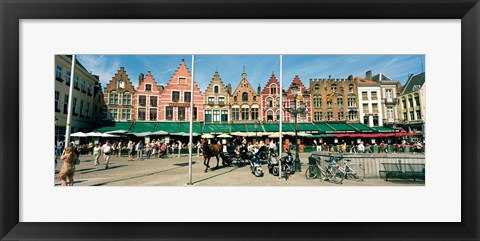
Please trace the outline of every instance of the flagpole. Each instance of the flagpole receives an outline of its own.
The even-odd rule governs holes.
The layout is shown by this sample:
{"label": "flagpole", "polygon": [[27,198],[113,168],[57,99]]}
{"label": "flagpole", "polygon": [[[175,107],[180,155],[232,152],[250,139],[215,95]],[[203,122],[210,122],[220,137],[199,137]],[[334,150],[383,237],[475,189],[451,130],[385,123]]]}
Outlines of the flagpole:
{"label": "flagpole", "polygon": [[280,126],[279,131],[280,135],[279,140],[279,156],[278,154],[279,162],[278,160],[279,166],[279,179],[282,179],[282,166],[281,162],[282,154],[283,146],[282,148],[283,142],[282,134],[283,116],[283,55],[280,55],[280,102],[279,104],[280,108]]}
{"label": "flagpole", "polygon": [[187,185],[193,185],[192,180],[192,158],[193,138],[193,105],[194,93],[193,95],[194,89],[194,55],[192,55],[192,66],[191,85],[191,90],[190,109],[190,124],[189,143],[190,143],[189,148],[189,181]]}
{"label": "flagpole", "polygon": [[67,118],[66,129],[65,143],[64,147],[68,146],[70,142],[71,126],[72,111],[73,103],[73,92],[75,80],[75,71],[76,55],[72,55],[71,75],[69,91],[68,106]]}

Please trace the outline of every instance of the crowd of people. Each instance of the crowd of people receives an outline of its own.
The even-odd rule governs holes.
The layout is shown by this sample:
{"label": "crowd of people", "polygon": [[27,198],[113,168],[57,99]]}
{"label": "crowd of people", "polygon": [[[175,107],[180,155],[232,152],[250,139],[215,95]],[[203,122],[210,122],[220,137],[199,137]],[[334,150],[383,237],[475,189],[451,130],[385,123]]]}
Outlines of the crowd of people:
{"label": "crowd of people", "polygon": [[425,150],[425,143],[419,142],[420,141],[410,142],[402,141],[401,143],[393,144],[388,144],[383,141],[379,144],[375,143],[365,143],[361,140],[357,145],[352,140],[349,145],[344,141],[340,144],[336,144],[318,143],[314,139],[314,144],[316,147],[317,151],[337,152],[342,153],[387,153],[391,152],[396,153],[403,153],[407,152],[407,147],[410,148],[410,152],[415,153],[423,153]]}

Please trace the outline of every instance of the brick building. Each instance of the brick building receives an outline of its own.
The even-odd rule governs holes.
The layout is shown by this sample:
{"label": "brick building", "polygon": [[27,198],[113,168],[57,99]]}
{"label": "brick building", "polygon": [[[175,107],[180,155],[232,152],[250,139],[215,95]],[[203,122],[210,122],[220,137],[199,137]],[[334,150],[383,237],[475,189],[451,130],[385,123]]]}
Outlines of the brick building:
{"label": "brick building", "polygon": [[107,85],[104,90],[104,100],[108,109],[105,114],[104,119],[118,122],[123,121],[134,121],[136,116],[133,105],[134,101],[135,88],[131,82],[124,67],[120,67],[120,68]]}
{"label": "brick building", "polygon": [[[180,64],[160,95],[158,113],[158,120],[163,121],[190,121],[190,103],[192,94],[191,91],[192,77],[183,58]],[[204,121],[204,115],[203,107],[204,103],[204,98],[197,84],[194,82],[194,87],[193,100],[194,104],[193,109],[193,121]]]}
{"label": "brick building", "polygon": [[[300,79],[298,75],[296,75],[288,89],[286,91],[286,97],[284,106],[285,110],[284,115],[284,122],[288,122],[292,123],[295,122],[295,115],[288,113],[286,109],[290,108],[291,101],[294,100],[295,96],[301,96],[305,94],[309,94],[309,92]],[[305,104],[306,109],[306,113],[297,115],[297,122],[300,123],[312,122],[312,116],[311,95],[305,99],[302,97],[297,97],[297,100],[303,100]],[[297,91],[295,94],[291,88],[295,85],[297,87]],[[299,102],[297,102],[297,107],[299,107]]]}
{"label": "brick building", "polygon": [[281,86],[273,72],[270,78],[265,87],[261,93],[261,117],[262,115],[261,122],[278,122],[280,118],[280,104]]}
{"label": "brick building", "polygon": [[358,97],[357,99],[358,93],[356,81],[354,81],[353,76],[350,76],[346,79],[333,79],[330,77],[327,79],[310,79],[310,93],[312,102],[311,106],[313,114],[313,122],[337,121],[348,122],[358,122],[358,113],[357,109]]}
{"label": "brick building", "polygon": [[261,120],[260,111],[260,91],[256,92],[250,84],[247,79],[247,75],[244,71],[242,74],[242,79],[238,85],[230,98],[231,108],[231,121],[234,123],[242,122],[253,123],[257,121]]}
{"label": "brick building", "polygon": [[211,81],[205,91],[204,99],[204,118],[205,122],[217,122],[226,123],[230,122],[230,95],[231,89],[230,84],[226,87],[223,83],[217,71],[216,71]]}
{"label": "brick building", "polygon": [[139,83],[134,95],[133,107],[135,111],[135,119],[139,121],[158,121],[158,100],[160,95],[163,91],[163,86],[158,86],[153,77],[150,71],[148,71],[146,76],[140,73],[139,79]]}

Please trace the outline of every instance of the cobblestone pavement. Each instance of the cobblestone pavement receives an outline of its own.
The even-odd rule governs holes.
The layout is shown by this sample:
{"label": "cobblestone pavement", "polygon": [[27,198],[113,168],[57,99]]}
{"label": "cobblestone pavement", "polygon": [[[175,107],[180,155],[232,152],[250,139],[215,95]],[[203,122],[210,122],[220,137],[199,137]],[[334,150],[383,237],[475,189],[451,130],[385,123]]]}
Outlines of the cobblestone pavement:
{"label": "cobblestone pavement", "polygon": [[[180,157],[170,157],[165,159],[157,158],[129,161],[127,157],[112,156],[110,162],[109,169],[105,169],[102,156],[100,159],[102,164],[98,166],[93,166],[93,156],[87,155],[80,156],[81,164],[76,166],[75,181],[74,185],[81,186],[186,186],[189,180],[188,154]],[[262,165],[265,175],[262,177],[256,177],[252,174],[248,165],[241,167],[234,165],[227,167],[223,167],[220,159],[219,169],[210,170],[204,173],[203,157],[193,156],[192,175],[192,181],[195,186],[339,186],[394,186],[405,185],[412,186],[425,185],[424,181],[417,181],[415,182],[407,180],[391,181],[386,182],[382,179],[366,179],[362,182],[353,182],[349,180],[344,180],[342,184],[333,184],[327,181],[322,182],[320,179],[307,180],[304,175],[310,153],[301,153],[300,158],[302,161],[302,172],[298,172],[293,175],[289,176],[287,180],[281,179],[268,173],[267,164]],[[216,159],[212,158],[210,162],[211,167],[216,167]],[[55,181],[55,185],[61,185],[59,180],[56,176]],[[59,170],[62,165],[60,160],[56,170]]]}

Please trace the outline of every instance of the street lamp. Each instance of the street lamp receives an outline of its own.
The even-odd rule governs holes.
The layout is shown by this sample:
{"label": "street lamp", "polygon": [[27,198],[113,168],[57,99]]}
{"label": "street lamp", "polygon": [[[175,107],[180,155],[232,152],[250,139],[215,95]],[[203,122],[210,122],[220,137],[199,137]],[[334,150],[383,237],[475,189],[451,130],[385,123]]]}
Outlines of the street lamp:
{"label": "street lamp", "polygon": [[302,115],[306,113],[307,109],[306,104],[304,100],[310,96],[307,94],[302,94],[299,90],[298,86],[294,82],[291,87],[292,99],[290,99],[288,108],[285,104],[287,103],[286,98],[287,100],[287,94],[283,93],[284,106],[290,114],[294,115],[295,125],[295,147],[296,151],[295,158],[295,171],[300,173],[301,169],[301,162],[299,156],[298,133],[298,121],[297,119],[298,115]]}

